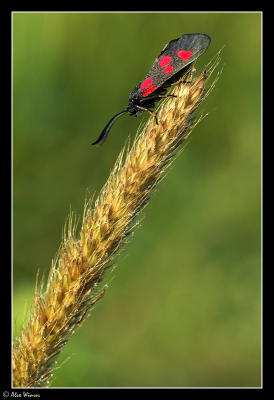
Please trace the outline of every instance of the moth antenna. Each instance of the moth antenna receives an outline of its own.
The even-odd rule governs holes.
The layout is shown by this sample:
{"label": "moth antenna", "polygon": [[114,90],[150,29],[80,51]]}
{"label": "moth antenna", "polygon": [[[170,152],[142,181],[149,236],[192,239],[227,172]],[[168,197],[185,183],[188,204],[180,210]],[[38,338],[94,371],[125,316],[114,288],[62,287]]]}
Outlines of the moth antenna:
{"label": "moth antenna", "polygon": [[105,141],[107,137],[111,127],[116,119],[121,115],[127,112],[127,109],[125,109],[114,116],[112,117],[101,133],[99,137],[92,145],[96,145],[101,146]]}

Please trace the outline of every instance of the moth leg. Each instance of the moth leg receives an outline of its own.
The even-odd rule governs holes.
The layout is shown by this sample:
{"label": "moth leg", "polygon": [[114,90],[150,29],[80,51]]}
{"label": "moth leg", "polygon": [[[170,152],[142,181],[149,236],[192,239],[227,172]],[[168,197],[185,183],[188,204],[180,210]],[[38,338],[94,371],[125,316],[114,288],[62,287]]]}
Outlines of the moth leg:
{"label": "moth leg", "polygon": [[180,79],[179,79],[175,82],[171,83],[168,87],[174,86],[178,84],[180,81]]}
{"label": "moth leg", "polygon": [[175,85],[181,82],[181,83],[186,84],[191,84],[192,82],[192,73],[197,70],[195,68],[194,66],[192,71],[188,71],[180,78],[175,82],[170,85],[171,86]]}
{"label": "moth leg", "polygon": [[169,85],[170,87],[173,86],[178,85],[180,83],[187,84],[191,84],[192,82],[192,78],[189,80],[188,81],[186,76],[186,79],[180,79],[177,81]]}
{"label": "moth leg", "polygon": [[158,124],[157,114],[156,113],[152,111],[147,108],[137,105],[136,106],[137,108],[141,110],[146,111],[152,115],[155,119],[157,126]]}
{"label": "moth leg", "polygon": [[185,79],[182,80],[182,83],[187,84],[191,84],[193,79],[192,78],[193,72],[197,71],[196,70],[196,69],[194,66],[193,69],[187,72],[185,76]]}
{"label": "moth leg", "polygon": [[165,98],[170,97],[179,97],[173,94],[167,94],[165,95],[158,95],[157,97]]}
{"label": "moth leg", "polygon": [[182,83],[185,84],[191,84],[192,82],[192,80],[183,80]]}

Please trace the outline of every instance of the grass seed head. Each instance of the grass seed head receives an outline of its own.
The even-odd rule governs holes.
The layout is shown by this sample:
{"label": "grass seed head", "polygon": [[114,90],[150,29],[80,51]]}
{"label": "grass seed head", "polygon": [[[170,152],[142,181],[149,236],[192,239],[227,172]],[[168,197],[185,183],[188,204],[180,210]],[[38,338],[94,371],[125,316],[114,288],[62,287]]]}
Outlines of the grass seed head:
{"label": "grass seed head", "polygon": [[165,174],[176,153],[176,149],[184,142],[200,119],[194,113],[201,102],[213,87],[217,79],[208,88],[204,86],[219,62],[219,53],[207,67],[207,71],[201,72],[197,77],[193,77],[193,71],[186,77],[174,86],[171,93],[177,97],[169,97],[161,103],[157,111],[158,125],[151,116],[140,133],[134,141],[130,150],[122,150],[108,179],[95,202],[86,201],[83,217],[78,237],[76,233],[76,220],[71,212],[65,226],[62,244],[52,265],[45,292],[42,284],[36,288],[32,312],[26,327],[22,329],[21,336],[15,340],[13,352],[13,386],[18,387],[38,387],[46,384],[52,376],[54,362],[76,327],[82,323],[88,312],[104,294],[105,288],[100,288],[100,284],[115,255],[119,252],[128,240],[136,225],[136,216],[143,210],[156,186]]}

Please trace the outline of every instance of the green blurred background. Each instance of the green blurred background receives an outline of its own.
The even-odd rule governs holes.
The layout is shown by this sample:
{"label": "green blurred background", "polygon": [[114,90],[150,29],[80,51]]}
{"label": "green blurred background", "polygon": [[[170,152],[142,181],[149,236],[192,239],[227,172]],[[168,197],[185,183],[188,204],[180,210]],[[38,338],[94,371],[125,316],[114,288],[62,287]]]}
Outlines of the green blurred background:
{"label": "green blurred background", "polygon": [[261,15],[257,13],[119,13],[13,13],[13,197],[14,223],[13,228],[14,336],[19,332],[32,298],[37,269],[47,274],[60,242],[65,219],[72,208],[81,218],[85,197],[100,190],[128,136],[133,137],[140,122],[148,118],[145,114],[137,119],[126,115],[115,124],[107,141],[101,149],[90,146],[110,118],[127,105],[129,92],[147,73],[152,63],[167,42],[186,33],[203,32],[212,36],[211,46],[195,65],[198,70],[225,45],[222,55],[223,72],[214,90],[201,106],[201,110],[210,114],[196,128],[187,146],[155,193],[145,211],[143,223],[117,261],[118,267],[105,278],[110,287],[89,318],[70,340],[59,359],[71,357],[55,374],[52,386],[65,387],[177,387],[226,386],[255,387],[261,385],[261,233]]}

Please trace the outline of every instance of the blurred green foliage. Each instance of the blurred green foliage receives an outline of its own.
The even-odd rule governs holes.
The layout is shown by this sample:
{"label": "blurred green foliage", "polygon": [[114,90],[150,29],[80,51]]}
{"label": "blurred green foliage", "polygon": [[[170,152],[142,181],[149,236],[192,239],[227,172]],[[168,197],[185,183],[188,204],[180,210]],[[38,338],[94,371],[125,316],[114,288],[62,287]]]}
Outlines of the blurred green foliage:
{"label": "blurred green foliage", "polygon": [[71,339],[59,359],[71,358],[57,371],[52,386],[66,387],[131,386],[142,387],[261,386],[260,292],[261,286],[261,234],[261,15],[256,13],[13,13],[13,192],[14,218],[13,235],[14,267],[14,335],[18,334],[31,301],[37,269],[47,275],[61,240],[64,222],[71,208],[81,216],[85,198],[102,187],[127,137],[133,137],[137,127],[147,116],[136,119],[125,115],[115,124],[108,140],[101,149],[90,146],[112,115],[123,109],[127,104],[129,93],[148,71],[155,58],[167,42],[186,33],[202,32],[211,35],[212,45],[196,64],[197,69],[207,63],[223,45],[222,62],[224,69],[215,89],[201,106],[201,110],[210,113],[193,132],[192,138],[159,187],[144,213],[145,217],[133,240],[118,258],[116,269],[107,276],[105,282],[111,281],[104,299],[100,301],[90,317]]}

